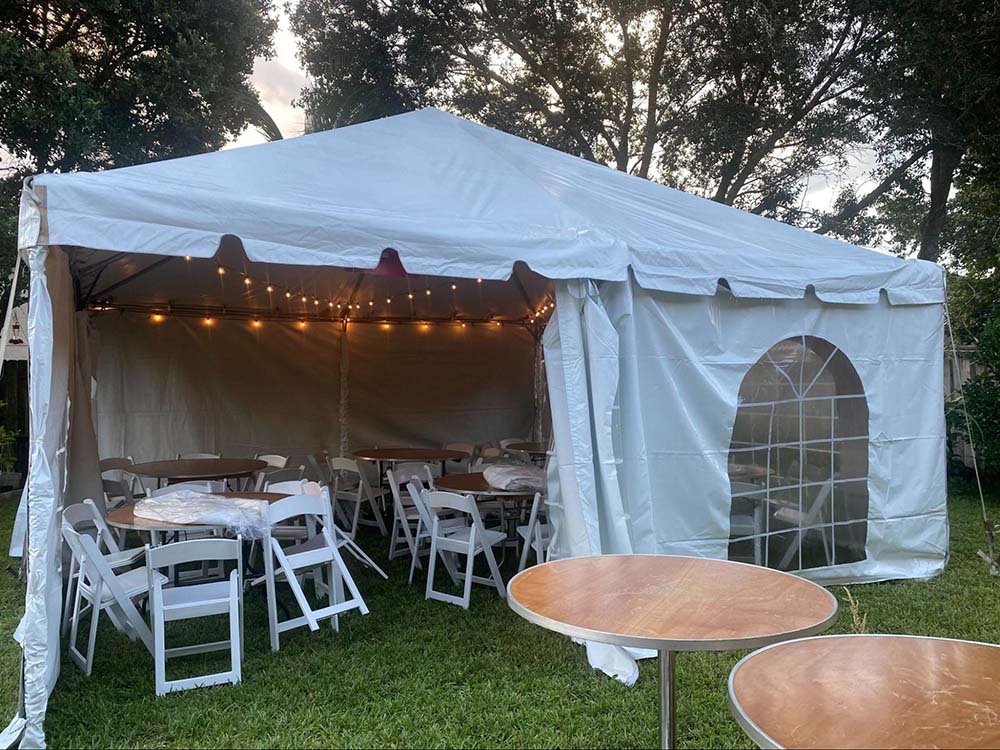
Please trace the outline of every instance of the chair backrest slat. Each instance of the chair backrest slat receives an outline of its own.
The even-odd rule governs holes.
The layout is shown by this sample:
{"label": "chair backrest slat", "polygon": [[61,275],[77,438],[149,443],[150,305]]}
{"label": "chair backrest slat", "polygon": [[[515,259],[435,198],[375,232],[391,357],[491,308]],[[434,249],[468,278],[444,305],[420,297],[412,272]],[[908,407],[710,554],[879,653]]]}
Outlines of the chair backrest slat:
{"label": "chair backrest slat", "polygon": [[242,540],[239,536],[235,539],[207,538],[182,541],[151,548],[147,544],[146,551],[147,565],[153,570],[192,562],[242,560]]}

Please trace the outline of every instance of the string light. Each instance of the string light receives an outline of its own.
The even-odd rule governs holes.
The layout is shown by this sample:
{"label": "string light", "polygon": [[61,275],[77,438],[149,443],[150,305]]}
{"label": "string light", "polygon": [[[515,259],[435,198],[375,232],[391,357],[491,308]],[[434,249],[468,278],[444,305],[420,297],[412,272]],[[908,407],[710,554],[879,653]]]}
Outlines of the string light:
{"label": "string light", "polygon": [[274,290],[274,288],[271,284],[267,285],[266,290],[268,293],[272,293]]}
{"label": "string light", "polygon": [[254,319],[251,324],[253,328],[258,328],[258,329],[262,327],[262,322],[258,319]]}
{"label": "string light", "polygon": [[478,284],[482,284],[483,280],[482,278],[477,278],[476,280]]}
{"label": "string light", "polygon": [[286,291],[285,293],[285,297],[288,299],[290,299],[292,295],[290,291]]}
{"label": "string light", "polygon": [[374,300],[370,300],[369,302],[369,306],[372,307],[375,305],[375,301]]}
{"label": "string light", "polygon": [[333,308],[334,306],[334,302],[329,300],[328,305],[329,308]]}
{"label": "string light", "polygon": [[412,292],[410,292],[409,294],[408,292],[408,297],[411,301],[414,297],[414,296]]}
{"label": "string light", "polygon": [[307,302],[307,298],[304,294],[301,298],[302,303],[306,303]]}
{"label": "string light", "polygon": [[219,275],[225,275],[226,271],[224,267],[220,266],[217,269],[218,276]]}
{"label": "string light", "polygon": [[428,287],[425,291],[426,296],[430,296],[431,295],[431,291]]}
{"label": "string light", "polygon": [[453,282],[450,286],[453,291],[457,290],[457,285],[454,283]]}
{"label": "string light", "polygon": [[388,330],[392,327],[391,326],[388,322],[383,322],[380,327],[384,330]]}
{"label": "string light", "polygon": [[189,262],[192,260],[192,256],[186,255],[185,257],[184,255],[184,260]]}
{"label": "string light", "polygon": [[306,327],[306,323],[305,321],[300,319],[297,324],[300,329],[305,329]]}
{"label": "string light", "polygon": [[205,326],[210,327],[215,324],[213,318],[209,317],[205,317],[203,322]]}
{"label": "string light", "polygon": [[314,299],[314,305],[317,306],[321,303],[320,302],[318,299]]}
{"label": "string light", "polygon": [[386,300],[386,304],[391,304],[391,298],[387,297]]}
{"label": "string light", "polygon": [[252,283],[251,279],[248,277],[243,278],[243,282],[246,286],[250,286]]}
{"label": "string light", "polygon": [[159,313],[155,313],[151,315],[152,322],[159,323],[164,320],[164,316]]}

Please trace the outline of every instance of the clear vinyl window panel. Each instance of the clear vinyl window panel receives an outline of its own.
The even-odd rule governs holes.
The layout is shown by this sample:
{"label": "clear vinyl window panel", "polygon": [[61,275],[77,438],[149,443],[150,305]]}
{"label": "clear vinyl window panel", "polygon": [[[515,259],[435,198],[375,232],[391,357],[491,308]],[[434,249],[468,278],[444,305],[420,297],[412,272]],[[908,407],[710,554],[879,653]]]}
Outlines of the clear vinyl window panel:
{"label": "clear vinyl window panel", "polygon": [[868,509],[868,405],[859,376],[846,355],[825,339],[804,335],[777,342],[747,373],[741,385],[729,456],[731,495],[729,558],[789,571],[844,564],[865,559]]}

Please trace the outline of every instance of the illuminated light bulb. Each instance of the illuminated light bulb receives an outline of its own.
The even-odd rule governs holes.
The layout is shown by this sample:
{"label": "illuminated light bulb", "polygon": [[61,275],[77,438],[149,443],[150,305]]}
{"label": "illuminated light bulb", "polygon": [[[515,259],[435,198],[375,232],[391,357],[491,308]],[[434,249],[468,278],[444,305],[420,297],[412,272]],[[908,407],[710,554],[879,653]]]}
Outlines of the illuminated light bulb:
{"label": "illuminated light bulb", "polygon": [[386,304],[391,304],[391,298],[386,297]]}
{"label": "illuminated light bulb", "polygon": [[292,295],[290,291],[286,291],[285,296],[288,299],[290,299]]}
{"label": "illuminated light bulb", "polygon": [[408,294],[408,298],[412,300],[414,297],[413,293],[411,292],[409,293]]}
{"label": "illuminated light bulb", "polygon": [[342,308],[342,304],[338,303],[336,306],[338,310]]}
{"label": "illuminated light bulb", "polygon": [[252,322],[252,326],[255,328],[259,328],[262,326],[262,322],[258,319],[254,319]]}
{"label": "illuminated light bulb", "polygon": [[429,328],[429,324],[425,322],[423,323],[421,323],[421,329],[426,330]]}
{"label": "illuminated light bulb", "polygon": [[205,326],[211,326],[214,324],[214,320],[210,317],[206,317],[203,322]]}
{"label": "illuminated light bulb", "polygon": [[432,295],[431,294],[431,290],[429,288],[425,290],[425,294],[428,296]]}
{"label": "illuminated light bulb", "polygon": [[331,301],[327,303],[329,308],[333,308],[334,307],[334,303],[335,302]]}
{"label": "illuminated light bulb", "polygon": [[348,323],[352,320],[351,319],[349,316],[345,318],[345,322]]}
{"label": "illuminated light bulb", "polygon": [[185,261],[190,261],[192,260],[192,256],[187,255],[183,257]]}
{"label": "illuminated light bulb", "polygon": [[268,293],[272,293],[274,290],[274,288],[271,284],[267,285],[266,290]]}
{"label": "illuminated light bulb", "polygon": [[482,278],[478,278],[476,279],[477,283],[481,284],[483,281],[483,279]]}
{"label": "illuminated light bulb", "polygon": [[225,268],[221,266],[220,265],[217,269],[217,273],[220,275],[224,275],[226,272]]}
{"label": "illuminated light bulb", "polygon": [[466,328],[467,326],[468,325],[464,322],[462,322],[461,325],[462,328]]}
{"label": "illuminated light bulb", "polygon": [[153,313],[151,317],[152,322],[158,323],[163,321],[164,320],[164,316],[163,315],[158,313]]}
{"label": "illuminated light bulb", "polygon": [[314,305],[318,306],[320,303],[321,302],[317,299],[314,299]]}
{"label": "illuminated light bulb", "polygon": [[372,307],[373,307],[375,303],[374,300],[370,300],[369,302],[369,306]]}
{"label": "illuminated light bulb", "polygon": [[451,284],[451,289],[454,290],[452,291],[457,290],[457,285],[454,283]]}
{"label": "illuminated light bulb", "polygon": [[243,282],[246,286],[250,286],[252,284],[252,280],[248,277],[245,277],[243,281]]}
{"label": "illuminated light bulb", "polygon": [[307,323],[303,320],[299,320],[297,324],[300,329],[305,329]]}
{"label": "illuminated light bulb", "polygon": [[502,326],[502,322],[500,321],[496,321],[495,325],[498,327]]}
{"label": "illuminated light bulb", "polygon": [[307,302],[307,298],[304,294],[301,298],[301,300],[303,303]]}
{"label": "illuminated light bulb", "polygon": [[388,322],[384,322],[381,326],[383,330],[389,330],[391,326]]}

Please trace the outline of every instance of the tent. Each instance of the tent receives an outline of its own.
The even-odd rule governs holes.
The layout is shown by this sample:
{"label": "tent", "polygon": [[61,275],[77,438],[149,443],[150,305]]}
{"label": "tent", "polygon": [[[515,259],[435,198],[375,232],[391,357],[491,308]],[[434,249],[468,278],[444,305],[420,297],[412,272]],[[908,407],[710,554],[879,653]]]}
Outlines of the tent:
{"label": "tent", "polygon": [[[937,265],[875,253],[627,175],[435,110],[426,110],[280,142],[96,173],[44,175],[25,181],[18,239],[30,267],[31,433],[26,610],[19,633],[24,649],[24,742],[40,744],[47,697],[58,672],[60,587],[58,515],[61,506],[99,491],[96,463],[100,451],[152,458],[183,450],[257,446],[357,448],[363,443],[552,434],[548,504],[555,528],[554,555],[642,552],[744,557],[830,583],[933,576],[943,568],[948,552],[942,370],[944,277]],[[627,681],[635,678],[634,654],[594,647],[591,662]]]}

